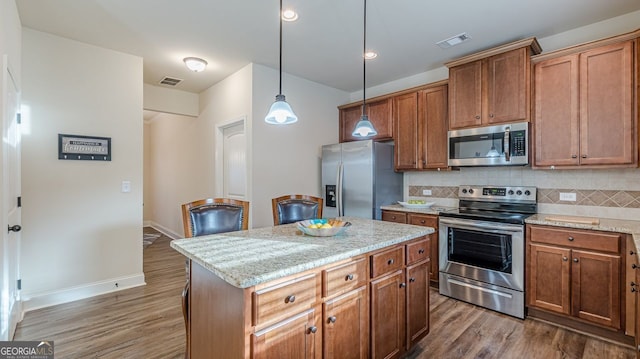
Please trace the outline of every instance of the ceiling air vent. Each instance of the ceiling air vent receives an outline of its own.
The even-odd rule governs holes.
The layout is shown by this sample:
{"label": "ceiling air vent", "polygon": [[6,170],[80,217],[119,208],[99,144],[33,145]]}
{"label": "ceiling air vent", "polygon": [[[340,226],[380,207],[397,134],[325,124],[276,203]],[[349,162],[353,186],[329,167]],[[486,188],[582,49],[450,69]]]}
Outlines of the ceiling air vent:
{"label": "ceiling air vent", "polygon": [[440,41],[436,43],[440,48],[445,49],[449,48],[471,39],[471,37],[465,32],[444,40]]}
{"label": "ceiling air vent", "polygon": [[168,77],[164,77],[158,84],[170,86],[175,86],[184,80]]}

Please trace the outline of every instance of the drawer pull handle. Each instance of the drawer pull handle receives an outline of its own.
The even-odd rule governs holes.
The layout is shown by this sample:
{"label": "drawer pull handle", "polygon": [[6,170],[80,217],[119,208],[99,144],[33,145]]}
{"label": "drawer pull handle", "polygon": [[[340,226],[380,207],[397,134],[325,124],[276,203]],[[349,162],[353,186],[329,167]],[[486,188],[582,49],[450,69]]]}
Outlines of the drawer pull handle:
{"label": "drawer pull handle", "polygon": [[334,316],[330,316],[328,319],[329,322],[331,323],[335,323],[337,318]]}
{"label": "drawer pull handle", "polygon": [[406,287],[406,283],[403,282],[399,284],[400,288],[405,288]]}
{"label": "drawer pull handle", "polygon": [[354,279],[354,275],[352,274],[348,274],[345,279],[346,280],[350,281]]}
{"label": "drawer pull handle", "polygon": [[563,257],[562,260],[564,261],[568,261],[568,258],[567,257]]}
{"label": "drawer pull handle", "polygon": [[389,259],[387,262],[388,265],[392,265],[394,262],[394,260],[393,259]]}
{"label": "drawer pull handle", "polygon": [[312,326],[309,328],[309,332],[312,333],[312,334],[317,332],[317,328],[316,326]]}
{"label": "drawer pull handle", "polygon": [[295,295],[290,295],[285,298],[285,303],[294,303],[296,298]]}
{"label": "drawer pull handle", "polygon": [[416,281],[415,278],[411,277],[409,280],[410,283],[411,281],[411,283]]}
{"label": "drawer pull handle", "polygon": [[573,261],[573,262],[578,263],[579,261],[579,259],[578,258],[574,258]]}
{"label": "drawer pull handle", "polygon": [[418,254],[424,254],[425,252],[425,250],[423,249],[419,249],[418,252]]}
{"label": "drawer pull handle", "polygon": [[570,237],[572,236],[568,237],[569,242],[570,241],[574,241],[574,237]]}

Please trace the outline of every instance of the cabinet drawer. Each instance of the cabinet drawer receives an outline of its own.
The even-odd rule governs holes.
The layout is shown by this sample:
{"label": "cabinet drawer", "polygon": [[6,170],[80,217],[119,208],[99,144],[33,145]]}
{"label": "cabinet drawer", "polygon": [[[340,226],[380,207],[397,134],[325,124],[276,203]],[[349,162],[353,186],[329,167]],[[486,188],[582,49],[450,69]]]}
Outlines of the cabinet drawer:
{"label": "cabinet drawer", "polygon": [[268,322],[274,319],[292,315],[305,309],[312,308],[315,304],[317,295],[316,288],[316,274],[310,274],[301,277],[253,292],[253,324],[257,325]]}
{"label": "cabinet drawer", "polygon": [[409,265],[420,262],[430,257],[430,241],[429,237],[425,237],[425,238],[416,242],[407,245],[406,248],[407,265]]}
{"label": "cabinet drawer", "polygon": [[387,221],[401,223],[406,224],[407,222],[407,214],[405,213],[389,211],[382,211],[382,219],[383,221]]}
{"label": "cabinet drawer", "polygon": [[367,258],[361,258],[351,262],[334,267],[333,267],[323,271],[323,284],[322,291],[323,297],[327,297],[346,292],[367,284]]}
{"label": "cabinet drawer", "polygon": [[436,216],[425,215],[409,214],[407,223],[415,225],[430,227],[434,228],[436,231],[438,228],[438,217]]}
{"label": "cabinet drawer", "polygon": [[531,226],[529,230],[531,242],[559,245],[567,247],[587,249],[617,253],[619,253],[620,247],[620,234],[607,232],[595,231],[568,230],[558,228]]}
{"label": "cabinet drawer", "polygon": [[378,253],[371,256],[371,277],[374,278],[387,273],[403,268],[404,264],[404,246],[400,246],[395,248]]}

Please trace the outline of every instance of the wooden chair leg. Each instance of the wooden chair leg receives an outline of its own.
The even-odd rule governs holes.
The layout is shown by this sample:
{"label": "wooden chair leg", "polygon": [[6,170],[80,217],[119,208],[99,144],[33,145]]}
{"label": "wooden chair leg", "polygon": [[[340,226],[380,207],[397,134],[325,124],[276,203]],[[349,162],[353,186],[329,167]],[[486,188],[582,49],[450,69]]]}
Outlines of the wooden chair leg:
{"label": "wooden chair leg", "polygon": [[190,282],[188,279],[182,292],[182,309],[185,323],[186,335],[186,342],[185,359],[190,359],[190,334],[188,302],[189,296]]}

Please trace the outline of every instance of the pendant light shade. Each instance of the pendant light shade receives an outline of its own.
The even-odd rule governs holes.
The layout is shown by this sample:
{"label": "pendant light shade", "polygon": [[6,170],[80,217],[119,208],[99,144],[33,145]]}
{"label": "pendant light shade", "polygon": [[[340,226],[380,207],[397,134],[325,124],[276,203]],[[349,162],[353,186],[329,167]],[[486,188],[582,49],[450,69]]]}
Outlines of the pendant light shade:
{"label": "pendant light shade", "polygon": [[364,56],[367,52],[366,47],[366,0],[364,0],[364,16],[363,43],[363,94],[362,115],[353,132],[351,136],[363,138],[371,137],[377,135],[377,132],[366,114],[366,57]]}
{"label": "pendant light shade", "polygon": [[275,102],[272,104],[268,113],[265,118],[265,123],[280,125],[289,124],[297,122],[298,118],[294,113],[290,105],[286,102],[285,97],[282,93],[282,20],[282,0],[280,0],[280,4],[279,21],[280,25],[279,52],[279,92],[276,96]]}

